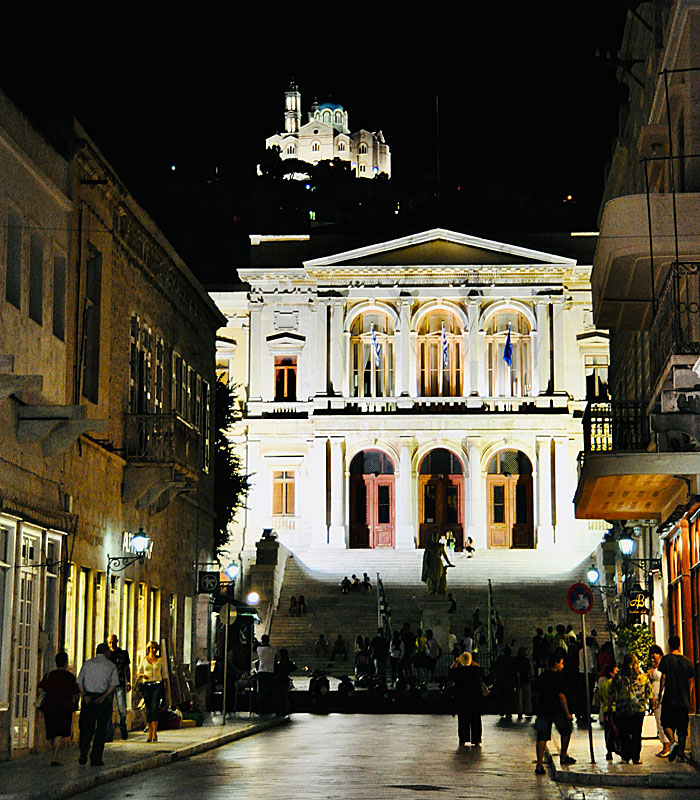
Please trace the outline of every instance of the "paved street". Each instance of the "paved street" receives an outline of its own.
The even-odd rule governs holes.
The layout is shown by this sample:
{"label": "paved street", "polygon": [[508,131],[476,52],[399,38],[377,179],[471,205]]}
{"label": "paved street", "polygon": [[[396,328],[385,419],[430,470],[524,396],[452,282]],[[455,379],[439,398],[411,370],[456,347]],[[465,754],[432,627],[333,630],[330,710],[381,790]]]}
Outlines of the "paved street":
{"label": "paved street", "polygon": [[[660,797],[660,790],[631,787],[598,788],[557,784],[547,776],[534,776],[534,739],[530,726],[497,727],[493,716],[485,719],[483,749],[456,748],[456,721],[448,716],[403,715],[381,716],[359,715],[333,715],[326,717],[295,715],[291,724],[184,761],[105,785],[80,795],[85,800],[122,800],[129,797],[170,798],[218,800],[225,798],[336,800],[430,797],[440,796],[473,800],[493,798],[532,800],[616,800],[624,798],[647,800]],[[700,800],[700,789],[675,789],[665,795],[690,800]],[[573,735],[583,737],[583,731]]]}

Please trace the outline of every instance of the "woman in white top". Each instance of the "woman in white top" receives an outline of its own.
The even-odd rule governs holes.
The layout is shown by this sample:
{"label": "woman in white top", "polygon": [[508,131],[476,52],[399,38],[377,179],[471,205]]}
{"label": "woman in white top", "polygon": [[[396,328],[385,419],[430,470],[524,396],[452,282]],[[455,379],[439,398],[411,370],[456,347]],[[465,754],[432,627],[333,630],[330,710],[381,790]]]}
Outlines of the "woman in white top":
{"label": "woman in white top", "polygon": [[138,668],[137,680],[144,698],[148,728],[148,735],[147,742],[157,742],[158,714],[161,701],[167,697],[167,670],[164,662],[160,655],[159,646],[154,640],[148,643],[146,656],[141,659]]}
{"label": "woman in white top", "polygon": [[659,664],[664,654],[662,648],[657,645],[653,645],[650,649],[649,654],[652,666],[648,673],[652,689],[652,702],[657,728],[658,737],[662,745],[662,750],[656,754],[658,757],[663,758],[667,757],[670,751],[670,743],[664,732],[661,722],[661,706],[660,689],[662,673],[658,669]]}

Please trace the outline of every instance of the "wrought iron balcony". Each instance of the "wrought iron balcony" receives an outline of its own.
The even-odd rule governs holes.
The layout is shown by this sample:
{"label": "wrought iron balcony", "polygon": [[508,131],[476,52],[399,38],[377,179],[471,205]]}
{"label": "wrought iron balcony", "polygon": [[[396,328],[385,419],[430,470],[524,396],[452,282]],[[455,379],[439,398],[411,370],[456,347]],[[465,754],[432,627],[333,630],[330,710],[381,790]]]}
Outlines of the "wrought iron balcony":
{"label": "wrought iron balcony", "polygon": [[649,420],[646,414],[646,409],[644,403],[620,402],[589,402],[583,415],[584,454],[614,451],[647,450],[651,439]]}
{"label": "wrought iron balcony", "polygon": [[670,267],[658,300],[650,333],[650,361],[652,386],[656,387],[665,376],[672,363],[692,365],[700,353],[700,262],[673,262]]}
{"label": "wrought iron balcony", "polygon": [[190,473],[199,473],[202,467],[202,438],[198,432],[175,413],[169,414],[126,414],[125,456],[128,461],[155,464],[173,464]]}

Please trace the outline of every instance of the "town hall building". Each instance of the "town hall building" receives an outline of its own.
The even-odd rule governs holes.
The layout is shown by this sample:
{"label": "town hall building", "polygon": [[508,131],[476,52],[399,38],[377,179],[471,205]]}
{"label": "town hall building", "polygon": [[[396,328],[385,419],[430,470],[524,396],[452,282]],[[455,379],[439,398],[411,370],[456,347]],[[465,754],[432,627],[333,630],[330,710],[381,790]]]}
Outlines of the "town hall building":
{"label": "town hall building", "polygon": [[348,112],[339,104],[331,100],[320,103],[315,99],[308,113],[308,121],[302,125],[301,96],[297,84],[292,80],[285,94],[284,119],[284,130],[266,139],[266,148],[279,147],[281,159],[295,159],[315,165],[324,160],[338,160],[351,162],[351,168],[356,177],[373,178],[382,172],[391,178],[391,159],[390,150],[381,131],[374,132],[362,129],[352,133],[348,125]]}
{"label": "town hall building", "polygon": [[416,549],[438,534],[454,538],[459,551],[470,536],[478,549],[593,549],[601,536],[601,523],[574,519],[577,455],[582,449],[582,415],[588,399],[607,396],[608,336],[592,324],[590,266],[572,258],[437,228],[417,234],[348,249],[324,235],[251,236],[251,266],[237,271],[244,284],[239,291],[214,292],[211,296],[228,319],[217,350],[218,368],[227,374],[244,414],[232,435],[252,485],[244,513],[237,519],[231,551],[252,552],[264,528],[272,528],[289,549]]}

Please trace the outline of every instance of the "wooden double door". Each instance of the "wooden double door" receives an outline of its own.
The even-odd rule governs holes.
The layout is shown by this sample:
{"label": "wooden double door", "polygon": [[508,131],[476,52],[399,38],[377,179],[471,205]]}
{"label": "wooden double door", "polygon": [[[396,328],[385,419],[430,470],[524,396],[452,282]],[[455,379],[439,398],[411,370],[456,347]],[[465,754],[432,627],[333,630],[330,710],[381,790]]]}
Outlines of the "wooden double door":
{"label": "wooden double door", "polygon": [[532,498],[532,475],[511,475],[489,474],[487,478],[488,514],[488,547],[493,548],[518,548],[525,549],[534,547],[533,503]]}
{"label": "wooden double door", "polygon": [[350,477],[350,536],[349,547],[354,548],[391,548],[395,547],[394,474],[357,474]]}
{"label": "wooden double door", "polygon": [[419,547],[424,547],[437,536],[443,536],[450,530],[454,536],[456,550],[462,550],[464,543],[463,534],[462,503],[464,482],[463,475],[419,475]]}

